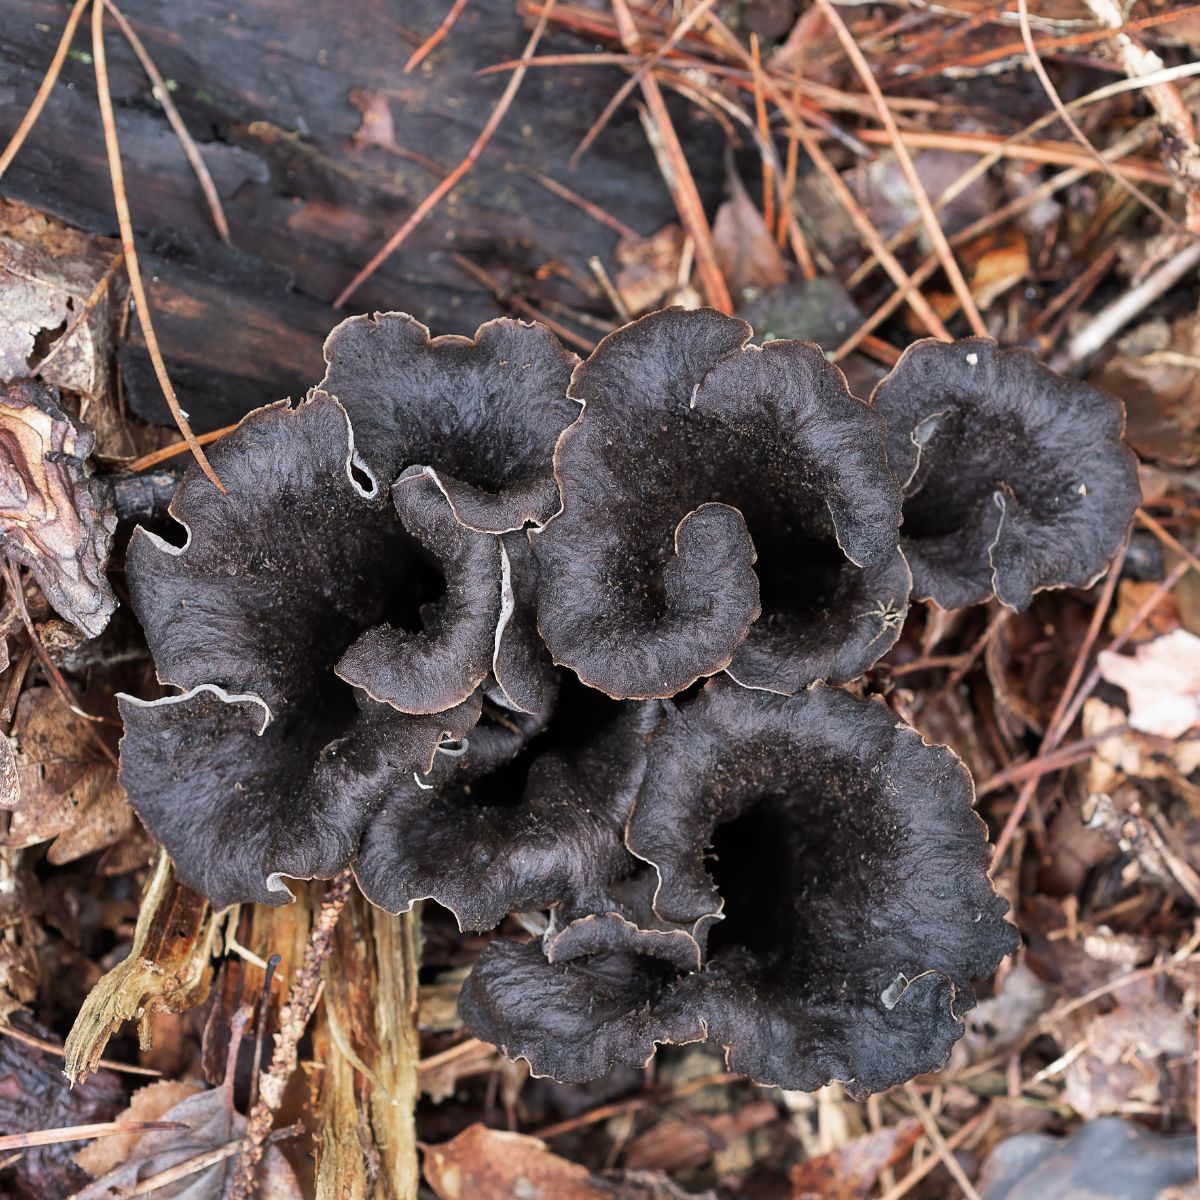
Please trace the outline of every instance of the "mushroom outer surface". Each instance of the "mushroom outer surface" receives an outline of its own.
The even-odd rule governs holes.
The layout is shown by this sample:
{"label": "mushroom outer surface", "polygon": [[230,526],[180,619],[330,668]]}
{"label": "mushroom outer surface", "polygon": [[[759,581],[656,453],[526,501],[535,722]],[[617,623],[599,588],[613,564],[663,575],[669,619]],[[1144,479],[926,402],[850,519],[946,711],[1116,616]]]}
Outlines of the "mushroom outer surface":
{"label": "mushroom outer surface", "polygon": [[[569,957],[499,942],[487,948],[463,993],[462,1010],[471,1030],[530,1060],[533,1071],[575,1080],[619,1062],[646,1061],[656,1043],[707,1037],[725,1046],[730,1067],[764,1083],[809,1091],[837,1078],[859,1097],[943,1066],[974,998],[970,981],[990,975],[1018,941],[987,875],[989,851],[967,771],[950,749],[928,745],[884,706],[819,684],[793,697],[770,696],[717,679],[668,715],[649,745],[647,766],[627,832],[627,843],[659,876],[652,912],[605,918],[604,947]],[[672,930],[691,934],[705,955],[702,970],[684,971]],[[595,988],[602,1025],[583,1000]]]}
{"label": "mushroom outer surface", "polygon": [[607,336],[573,375],[570,393],[585,409],[559,440],[554,463],[563,501],[562,512],[531,538],[540,564],[538,625],[555,661],[574,670],[584,682],[618,698],[667,697],[724,668],[748,685],[789,693],[821,677],[846,681],[873,664],[894,642],[907,602],[908,574],[897,548],[900,494],[886,466],[883,425],[867,405],[849,395],[842,375],[814,344],[788,341],[748,347],[749,325],[711,310],[668,309],[643,318]]}
{"label": "mushroom outer surface", "polygon": [[380,477],[389,481],[416,465],[430,468],[461,523],[480,532],[501,533],[548,520],[560,505],[551,462],[557,436],[578,416],[578,406],[566,397],[571,372],[578,360],[546,327],[503,317],[483,324],[472,338],[455,335],[431,337],[427,328],[409,315],[395,312],[351,317],[332,330],[325,344],[326,374],[318,388],[337,397],[349,413],[365,459]]}
{"label": "mushroom outer surface", "polygon": [[[170,510],[187,532],[181,549],[139,529],[131,540],[127,569],[133,606],[143,625],[161,680],[186,691],[148,704],[125,698],[121,773],[130,801],[178,863],[183,878],[219,905],[248,900],[279,902],[290,896],[281,878],[330,875],[348,864],[367,820],[386,794],[414,772],[431,770],[439,744],[464,737],[480,717],[481,692],[455,687],[439,712],[408,716],[335,675],[335,665],[356,639],[389,618],[415,626],[441,583],[420,542],[406,531],[396,507],[359,463],[347,414],[336,400],[319,392],[295,409],[283,403],[255,411],[213,448],[210,460],[228,489],[223,495],[193,468],[180,484]],[[454,531],[459,531],[438,488],[425,493]],[[495,537],[486,546],[494,554],[497,606],[500,581]]]}
{"label": "mushroom outer surface", "polygon": [[1116,397],[1087,383],[1058,376],[1026,350],[975,337],[948,344],[930,339],[912,344],[873,393],[872,404],[888,422],[888,459],[905,490],[901,545],[913,571],[913,594],[949,609],[982,602],[994,595],[1007,606],[1023,610],[1039,588],[1089,586],[1104,570],[1121,545],[1140,499],[1136,456],[1123,444],[1124,406]]}
{"label": "mushroom outer surface", "polygon": [[577,907],[596,903],[611,881],[629,872],[632,864],[621,836],[645,765],[645,736],[661,716],[658,704],[628,706],[611,725],[575,751],[556,750],[530,756],[524,765],[510,762],[521,745],[513,737],[501,738],[494,727],[479,726],[460,755],[440,761],[428,778],[410,778],[392,793],[367,826],[354,870],[367,899],[391,912],[408,910],[417,899],[433,899],[453,912],[462,929],[485,930],[499,924],[506,914],[564,903]]}

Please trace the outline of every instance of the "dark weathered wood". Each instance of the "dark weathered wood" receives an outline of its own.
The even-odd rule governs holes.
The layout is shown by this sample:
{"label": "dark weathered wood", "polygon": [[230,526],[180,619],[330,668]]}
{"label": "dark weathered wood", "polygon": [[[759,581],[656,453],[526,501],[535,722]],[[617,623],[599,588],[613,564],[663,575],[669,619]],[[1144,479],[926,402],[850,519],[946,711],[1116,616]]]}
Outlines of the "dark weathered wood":
{"label": "dark weathered wood", "polygon": [[[410,53],[445,16],[446,0],[311,0],[307,3],[127,0],[120,7],[147,44],[212,172],[238,248],[256,262],[223,251],[181,149],[132,53],[113,25],[107,30],[108,57],[130,200],[164,349],[183,403],[198,431],[220,426],[252,406],[298,392],[319,377],[321,336],[338,318],[326,305],[438,180],[430,166],[358,137],[364,104],[390,116],[399,149],[452,169],[469,148],[504,85],[505,75],[478,76],[478,69],[517,56],[527,35],[512,0],[478,0],[467,6],[450,36],[412,76],[401,70]],[[609,68],[531,70],[498,134],[464,182],[353,300],[356,310],[407,308],[438,331],[466,331],[500,311],[492,295],[451,257],[457,251],[533,300],[605,309],[586,266],[589,255],[611,255],[615,234],[543,188],[528,172],[545,171],[644,234],[659,228],[675,215],[633,112],[620,114],[574,172],[565,166],[568,157],[623,76]],[[0,184],[0,193],[13,194],[101,234],[116,231],[93,79],[82,36],[31,137]],[[0,145],[8,138],[35,91],[69,11],[65,0],[6,0],[0,30]],[[128,400],[134,411],[162,421],[165,413],[136,334],[125,359]],[[719,186],[720,158],[704,148],[715,127],[696,127],[681,108],[678,120],[693,169],[710,199]],[[582,48],[574,39],[549,38],[545,50]]]}

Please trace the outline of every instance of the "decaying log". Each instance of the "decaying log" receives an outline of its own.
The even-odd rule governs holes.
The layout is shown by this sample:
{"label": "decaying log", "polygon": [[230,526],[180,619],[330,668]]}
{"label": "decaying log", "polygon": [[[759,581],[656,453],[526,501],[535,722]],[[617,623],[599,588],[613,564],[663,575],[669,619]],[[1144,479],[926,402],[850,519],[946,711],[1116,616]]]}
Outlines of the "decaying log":
{"label": "decaying log", "polygon": [[[253,406],[300,393],[320,376],[320,342],[338,318],[330,301],[472,145],[507,76],[478,72],[519,54],[528,32],[511,0],[467,6],[448,38],[410,75],[402,63],[445,16],[445,0],[286,3],[264,0],[231,10],[215,0],[163,5],[159,0],[128,0],[120,6],[169,84],[179,113],[200,148],[228,216],[235,252],[220,243],[201,192],[141,66],[115,26],[107,28],[108,63],[139,255],[164,354],[182,404],[198,433],[229,423]],[[558,181],[645,235],[674,219],[674,210],[634,113],[619,114],[573,170],[566,162],[624,76],[615,68],[531,70],[504,122],[469,176],[353,299],[356,310],[404,309],[439,331],[465,332],[502,311],[493,294],[455,260],[459,254],[535,304],[559,302],[604,314],[608,307],[586,264],[592,255],[610,257],[617,235],[538,183],[534,171]],[[90,63],[69,58],[38,123],[0,183],[0,193],[16,196],[95,233],[112,234],[115,221]],[[64,10],[53,0],[8,0],[0,39],[0,146],[7,140],[32,99],[62,29]],[[721,186],[721,160],[711,144],[720,134],[679,107],[675,120],[703,194],[712,200]],[[161,421],[162,399],[135,330],[124,360],[129,408]],[[579,50],[574,38],[546,37],[543,51]]]}
{"label": "decaying log", "polygon": [[419,1180],[414,1112],[419,1090],[417,1070],[419,1047],[416,1021],[420,951],[419,911],[393,916],[371,906],[357,893],[346,908],[325,973],[325,1001],[315,1032],[315,1050],[324,1067],[320,1096],[320,1137],[318,1159],[317,1195],[341,1200],[414,1200]]}

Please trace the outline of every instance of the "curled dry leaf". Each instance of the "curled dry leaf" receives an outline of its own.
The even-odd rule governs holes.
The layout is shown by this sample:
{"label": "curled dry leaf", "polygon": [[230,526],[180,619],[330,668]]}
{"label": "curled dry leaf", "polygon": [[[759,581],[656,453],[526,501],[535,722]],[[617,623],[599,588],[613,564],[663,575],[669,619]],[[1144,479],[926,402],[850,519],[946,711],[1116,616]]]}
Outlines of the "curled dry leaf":
{"label": "curled dry leaf", "polygon": [[1200,637],[1181,629],[1138,646],[1132,656],[1102,650],[1097,658],[1102,678],[1126,691],[1129,705],[1129,724],[1133,729],[1167,738],[1178,738],[1200,723]]}
{"label": "curled dry leaf", "polygon": [[21,694],[14,722],[14,764],[16,788],[10,804],[0,802],[13,811],[8,840],[28,845],[56,838],[49,852],[50,862],[61,865],[112,845],[133,827],[133,816],[117,777],[116,765],[101,753],[91,736],[100,728],[78,716],[48,687],[35,687]]}
{"label": "curled dry leaf", "polygon": [[1128,440],[1140,454],[1157,462],[1179,466],[1193,465],[1200,457],[1200,321],[1193,312],[1170,325],[1163,321],[1153,321],[1137,328],[1118,342],[1117,351],[1092,377],[1092,381],[1120,397],[1126,404],[1128,415]]}
{"label": "curled dry leaf", "polygon": [[99,452],[113,455],[128,453],[133,447],[112,399],[112,363],[116,328],[124,307],[127,286],[124,274],[119,270],[120,246],[116,240],[88,235],[15,201],[0,199],[0,306],[6,317],[0,328],[0,382],[34,375],[46,384],[71,392],[79,398],[80,416],[97,430]]}
{"label": "curled dry leaf", "polygon": [[[111,1200],[113,1196],[130,1195],[130,1190],[160,1174],[206,1154],[226,1150],[225,1156],[149,1193],[167,1200],[222,1200],[226,1195],[247,1121],[234,1107],[231,1080],[221,1086],[213,1089],[167,1081],[152,1084],[136,1093],[123,1117],[130,1120],[149,1119],[143,1114],[154,1113],[153,1119],[181,1123],[184,1128],[149,1132],[120,1139],[124,1144],[114,1153],[101,1143],[77,1156],[76,1162],[100,1178],[74,1193],[74,1200]],[[278,1148],[268,1147],[261,1167],[256,1194],[264,1200],[299,1200],[303,1192],[292,1168]]]}
{"label": "curled dry leaf", "polygon": [[681,1117],[666,1117],[632,1140],[624,1153],[623,1160],[628,1167],[673,1172],[702,1166],[736,1141],[779,1120],[781,1112],[771,1099],[737,1105],[733,1112],[711,1114],[691,1112]]}
{"label": "curled dry leaf", "polygon": [[103,491],[91,478],[86,461],[94,446],[94,432],[59,408],[57,391],[30,381],[18,381],[0,387],[0,554],[29,568],[54,608],[89,636],[100,634],[118,604],[105,575],[117,520]]}
{"label": "curled dry leaf", "polygon": [[705,1200],[705,1196],[685,1193],[660,1174],[647,1172],[611,1172],[601,1176],[591,1175],[584,1166],[568,1161],[549,1150],[544,1142],[532,1137],[473,1125],[449,1142],[427,1147],[424,1164],[425,1178],[441,1200],[589,1200]]}
{"label": "curled dry leaf", "polygon": [[682,303],[678,299],[672,300],[672,296],[681,285],[680,275],[686,237],[681,225],[671,223],[646,238],[621,238],[614,251],[618,266],[614,284],[626,311],[632,316],[639,316],[667,303]]}

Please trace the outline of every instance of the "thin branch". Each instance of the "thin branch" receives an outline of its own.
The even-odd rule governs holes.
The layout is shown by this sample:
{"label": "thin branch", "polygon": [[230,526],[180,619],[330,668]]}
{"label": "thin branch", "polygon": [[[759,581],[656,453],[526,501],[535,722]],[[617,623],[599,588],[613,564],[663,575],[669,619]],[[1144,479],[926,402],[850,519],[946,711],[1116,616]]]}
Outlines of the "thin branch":
{"label": "thin branch", "polygon": [[223,494],[226,490],[209,463],[180,406],[165,366],[151,319],[149,306],[142,280],[125,186],[113,105],[109,85],[103,33],[104,4],[98,3],[93,8],[91,24],[94,66],[111,181],[128,275],[147,349],[160,385],[175,422],[197,462],[208,478]]}
{"label": "thin branch", "polygon": [[[28,1046],[65,1059],[65,1049],[61,1044],[32,1035],[5,1022],[0,1022],[0,1036],[7,1036]],[[97,1060],[97,1068],[155,1078],[161,1077],[163,1072],[157,1069],[127,1064],[104,1058]]]}
{"label": "thin branch", "polygon": [[227,245],[232,245],[228,222],[217,190],[199,149],[189,132],[171,97],[165,82],[139,36],[112,0],[103,0],[141,64],[152,84],[152,93],[163,109],[201,188],[219,237]]}
{"label": "thin branch", "polygon": [[[647,131],[653,130],[652,145],[684,228],[694,241],[698,281],[706,302],[721,312],[732,313],[733,305],[726,282],[718,264],[711,231],[698,190],[672,122],[658,81],[653,73],[647,73],[640,84],[648,112]],[[630,53],[638,53],[640,36],[625,0],[613,0],[613,9],[622,43]]]}
{"label": "thin branch", "polygon": [[1095,353],[1107,346],[1121,329],[1187,275],[1200,266],[1200,239],[1189,243],[1134,287],[1128,289],[1093,316],[1085,327],[1077,331],[1051,365],[1061,373],[1069,373],[1085,362]]}
{"label": "thin branch", "polygon": [[951,1174],[967,1200],[980,1200],[979,1195],[960,1164],[954,1156],[928,1108],[915,1085],[910,1081],[905,1085],[908,1096],[929,1140],[932,1144],[938,1158]]}
{"label": "thin branch", "polygon": [[55,53],[29,108],[0,156],[0,178],[5,173],[39,118],[47,100],[55,85],[68,52],[76,30],[86,8],[89,0],[76,0],[65,26]]}
{"label": "thin branch", "polygon": [[408,74],[415,70],[424,60],[447,36],[469,0],[455,0],[450,10],[434,32],[421,46],[416,49],[405,64],[403,71]]}
{"label": "thin branch", "polygon": [[110,1122],[86,1124],[20,1134],[0,1135],[0,1152],[127,1134],[137,1134],[154,1131],[169,1131],[187,1129],[187,1124],[177,1121],[121,1122]]}
{"label": "thin branch", "polygon": [[580,209],[595,220],[611,229],[623,239],[634,241],[640,240],[641,236],[638,232],[593,202],[573,191],[554,179],[533,168],[527,168],[526,173],[547,190]]}
{"label": "thin branch", "polygon": [[286,1085],[296,1067],[298,1047],[320,995],[322,968],[333,948],[333,933],[354,886],[352,872],[347,867],[331,881],[316,917],[306,945],[302,964],[296,972],[282,1010],[270,1066],[260,1077],[260,1095],[249,1116],[242,1155],[239,1160],[233,1191],[233,1200],[246,1200],[254,1193],[254,1177],[266,1146],[274,1117],[282,1102]]}
{"label": "thin branch", "polygon": [[1093,159],[1102,165],[1106,173],[1120,186],[1138,199],[1165,223],[1177,230],[1181,229],[1179,223],[1151,198],[1135,185],[1115,171],[1096,149],[1079,126],[1062,100],[1042,62],[1034,41],[1030,25],[1027,0],[1017,0],[1021,33],[1032,67],[1049,99],[1073,136]]}
{"label": "thin branch", "polygon": [[[883,1200],[901,1200],[927,1175],[939,1165],[942,1160],[936,1154],[928,1157],[905,1176],[883,1196]],[[989,1115],[990,1109],[985,1109],[963,1126],[944,1143],[948,1152],[954,1151],[979,1129]]]}
{"label": "thin branch", "polygon": [[[1065,689],[1038,755],[1033,761],[1038,761],[1043,751],[1048,754],[1056,748],[1100,680],[1099,668],[1094,665],[1083,683],[1072,696]],[[1185,560],[1178,564],[1142,603],[1108,649],[1114,652],[1120,650],[1191,567],[1189,561]],[[995,844],[992,872],[996,871],[1037,791],[1038,776],[1026,783]],[[1110,574],[1109,582],[1114,581],[1117,571]],[[1106,587],[1110,599],[1112,592]]]}
{"label": "thin branch", "polygon": [[[190,449],[188,441],[181,441],[148,453],[127,464],[125,469],[132,473],[148,469],[183,453]],[[237,428],[240,422],[196,436],[196,441],[202,445],[208,445],[220,439]]]}
{"label": "thin branch", "polygon": [[874,104],[881,122],[891,140],[897,160],[905,176],[934,248],[970,326],[976,335],[987,336],[988,330],[977,307],[974,298],[948,243],[911,156],[900,136],[900,132],[868,63],[831,0],[816,0],[833,29]]}
{"label": "thin branch", "polygon": [[624,81],[605,106],[600,115],[587,131],[569,158],[568,166],[573,169],[608,123],[621,104],[642,81],[713,6],[716,0],[700,0],[699,4],[688,12],[657,49],[640,63],[630,77]]}

